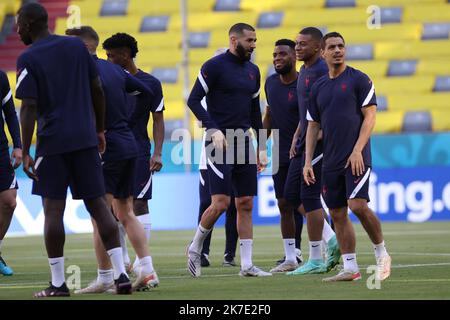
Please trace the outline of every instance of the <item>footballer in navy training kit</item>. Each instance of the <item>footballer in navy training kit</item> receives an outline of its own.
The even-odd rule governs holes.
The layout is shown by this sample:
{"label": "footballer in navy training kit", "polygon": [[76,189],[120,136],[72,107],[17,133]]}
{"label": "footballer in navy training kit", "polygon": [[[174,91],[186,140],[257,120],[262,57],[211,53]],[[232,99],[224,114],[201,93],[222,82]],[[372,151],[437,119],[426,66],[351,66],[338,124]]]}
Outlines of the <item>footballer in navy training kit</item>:
{"label": "footballer in navy training kit", "polygon": [[[0,70],[0,161],[0,274],[7,276],[13,275],[13,271],[6,263],[1,254],[1,250],[5,236],[10,225],[16,205],[16,199],[18,186],[16,176],[14,170],[20,166],[22,162],[22,147],[20,134],[20,130],[11,90],[7,76],[4,72]],[[13,150],[10,157],[9,151],[8,142],[4,129],[4,122],[4,118],[13,141]]]}
{"label": "footballer in navy training kit", "polygon": [[[300,242],[303,223],[303,218],[301,214],[297,212],[298,202],[295,208],[293,203],[287,201],[285,197],[286,184],[290,165],[290,158],[289,154],[292,140],[299,121],[297,92],[296,87],[298,74],[295,67],[296,63],[295,50],[295,42],[288,39],[281,39],[276,41],[273,53],[273,63],[276,73],[267,78],[265,84],[265,89],[267,104],[265,115],[263,121],[264,129],[268,130],[269,137],[273,130],[278,130],[278,136],[274,136],[273,149],[272,153],[273,157],[278,157],[278,168],[273,167],[273,177],[275,193],[278,207],[280,211],[280,223],[285,255],[284,260],[269,272],[275,273],[286,272],[295,270],[302,259],[300,248]],[[299,255],[295,255],[297,250],[300,251]],[[297,198],[299,198],[299,191],[297,190]],[[295,245],[298,240],[298,246]]]}
{"label": "footballer in navy training kit", "polygon": [[[320,197],[321,187],[320,181],[308,186],[305,182],[302,175],[305,158],[305,140],[308,124],[306,119],[310,90],[314,83],[322,76],[329,71],[325,61],[320,56],[320,46],[323,32],[314,27],[306,27],[297,34],[295,50],[296,59],[303,62],[297,81],[298,110],[299,116],[298,126],[292,140],[290,155],[291,159],[286,186],[286,199],[297,206],[306,219],[309,242],[309,257],[307,262],[287,275],[298,275],[322,273],[329,271],[339,262],[340,254],[335,234],[327,220],[327,215],[323,209]],[[320,139],[317,144],[313,159],[313,168],[316,175],[320,176],[322,164],[322,140]],[[323,246],[323,241],[326,245],[326,252]],[[323,260],[326,253],[326,261]]]}
{"label": "footballer in navy training kit", "polygon": [[308,106],[308,118],[309,122],[306,139],[306,151],[304,171],[304,178],[307,184],[316,184],[312,163],[313,156],[320,128],[323,132],[323,143],[322,194],[327,205],[334,223],[338,242],[342,253],[344,268],[335,276],[323,279],[326,281],[351,281],[361,279],[355,251],[356,242],[355,233],[348,215],[348,207],[357,216],[373,244],[377,264],[376,279],[383,280],[390,276],[391,259],[386,250],[383,237],[380,221],[374,213],[368,206],[369,196],[369,179],[371,168],[370,136],[375,125],[376,109],[376,99],[374,85],[368,76],[362,72],[346,65],[345,56],[346,51],[344,38],[339,33],[333,32],[323,36],[321,52],[329,68],[329,73],[318,79],[311,89],[310,100]]}
{"label": "footballer in navy training kit", "polygon": [[[143,71],[136,66],[135,61],[136,56],[139,51],[136,39],[130,35],[125,33],[117,33],[106,40],[102,45],[105,50],[109,61],[118,65],[145,84],[153,91],[153,97],[150,99],[144,95],[136,95],[132,94],[127,96],[128,107],[128,111],[130,115],[129,124],[136,141],[138,153],[136,164],[133,192],[133,199],[134,213],[143,226],[147,240],[149,242],[151,231],[151,222],[148,202],[152,197],[152,192],[153,184],[152,179],[154,172],[160,171],[163,165],[161,156],[164,139],[164,119],[163,112],[165,108],[161,82],[156,78],[150,74]],[[123,226],[120,224],[121,236],[121,241],[124,258],[125,263],[129,269],[135,269],[139,263],[139,259],[137,256],[132,266],[126,244],[126,237]],[[148,134],[147,129],[151,113],[153,121],[153,128],[154,150],[151,150],[152,146]]]}
{"label": "footballer in navy training kit", "polygon": [[[37,3],[29,3],[19,8],[17,21],[18,27],[17,31],[23,43],[31,46],[20,55],[17,62],[17,76],[16,97],[22,100],[20,119],[22,130],[23,158],[23,170],[33,181],[33,193],[42,196],[45,219],[44,236],[52,278],[48,288],[35,293],[35,297],[52,297],[69,296],[70,293],[65,283],[64,252],[65,233],[63,219],[68,186],[74,199],[83,199],[88,211],[97,224],[103,244],[109,255],[114,269],[113,275],[116,293],[123,294],[131,293],[131,283],[126,273],[121,251],[117,224],[104,198],[105,192],[100,156],[105,150],[104,120],[105,106],[104,94],[94,61],[82,41],[77,38],[53,35],[48,30],[48,15],[44,7]],[[36,163],[29,152],[36,119],[37,124]]]}
{"label": "footballer in navy training kit", "polygon": [[[189,273],[194,277],[199,277],[201,273],[201,252],[204,240],[221,214],[228,209],[231,194],[233,193],[238,214],[238,231],[240,239],[241,261],[241,276],[271,276],[254,265],[252,259],[253,231],[252,220],[253,198],[257,192],[257,169],[263,170],[267,164],[267,157],[266,146],[258,143],[258,157],[251,144],[250,128],[255,129],[257,137],[262,126],[261,112],[259,103],[260,81],[259,67],[250,62],[251,55],[256,46],[256,33],[253,27],[244,23],[239,23],[232,26],[229,31],[229,50],[225,53],[212,58],[203,64],[188,100],[188,105],[196,117],[207,130],[207,141],[205,146],[207,154],[207,167],[212,203],[203,214],[193,241],[187,249],[188,257],[187,265]],[[241,132],[240,137],[225,137],[226,131],[237,135]],[[205,95],[208,109],[204,109],[201,102]]]}
{"label": "footballer in navy training kit", "polygon": [[[138,152],[134,136],[128,124],[129,112],[127,102],[127,95],[131,93],[141,96],[150,101],[154,96],[153,91],[135,77],[117,65],[97,57],[96,52],[99,42],[99,36],[91,26],[81,26],[83,27],[66,30],[66,34],[76,36],[83,40],[97,66],[105,96],[106,111],[105,124],[106,149],[102,156],[103,175],[105,179],[106,197],[108,205],[112,206],[115,215],[124,227],[132,245],[139,258],[139,262],[134,273],[138,276],[133,284],[133,290],[140,291],[156,287],[159,283],[148,248],[143,226],[137,219],[133,211],[133,192],[136,161]],[[74,291],[78,294],[100,293],[109,291],[113,286],[113,272],[109,258],[101,243],[97,228],[94,223],[94,241],[98,266],[98,279],[85,288]]]}

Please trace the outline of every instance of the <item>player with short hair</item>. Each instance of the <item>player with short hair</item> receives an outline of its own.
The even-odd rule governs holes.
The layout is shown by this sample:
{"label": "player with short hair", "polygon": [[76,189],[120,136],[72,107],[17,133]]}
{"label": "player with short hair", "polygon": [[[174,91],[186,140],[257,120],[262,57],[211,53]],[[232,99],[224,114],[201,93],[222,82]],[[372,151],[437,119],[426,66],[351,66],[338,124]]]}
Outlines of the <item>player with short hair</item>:
{"label": "player with short hair", "polygon": [[[136,270],[137,278],[133,285],[133,290],[145,290],[157,286],[159,281],[153,266],[152,257],[150,256],[143,227],[139,222],[133,212],[133,192],[136,161],[138,152],[135,139],[128,123],[129,115],[127,101],[127,94],[132,93],[136,95],[141,95],[148,100],[153,99],[153,91],[120,67],[108,61],[96,57],[96,51],[99,41],[97,33],[88,25],[83,27],[65,30],[67,35],[76,36],[83,40],[96,64],[105,94],[106,111],[105,122],[105,134],[107,146],[105,151],[102,155],[103,174],[105,179],[106,197],[108,205],[112,207],[117,218],[123,225],[137,254],[140,258],[138,270]],[[94,221],[94,244],[99,268],[97,279],[86,288],[74,291],[78,294],[107,292],[113,285],[111,265],[107,254],[102,244]]]}
{"label": "player with short hair", "polygon": [[[339,249],[335,234],[327,221],[327,215],[322,206],[320,195],[320,181],[313,185],[309,186],[305,183],[302,173],[305,159],[305,139],[308,125],[307,116],[307,109],[311,87],[317,80],[329,71],[325,61],[320,56],[320,45],[323,33],[315,27],[305,27],[296,35],[296,59],[303,62],[297,81],[297,86],[299,121],[298,126],[293,138],[290,152],[292,157],[286,190],[286,198],[301,204],[301,210],[306,217],[310,251],[308,261],[297,269],[289,273],[289,275],[296,275],[322,273],[329,271],[339,263],[340,255]],[[320,177],[323,155],[321,137],[316,147],[313,159],[315,174]],[[322,241],[327,242],[327,261],[323,260]]]}
{"label": "player with short hair", "polygon": [[383,280],[390,276],[391,259],[386,250],[380,222],[372,210],[368,207],[369,195],[368,191],[371,166],[370,136],[375,124],[376,112],[376,98],[374,85],[369,77],[362,72],[346,65],[345,60],[346,51],[344,38],[338,32],[332,32],[325,35],[322,40],[321,52],[329,68],[329,73],[318,79],[311,89],[311,94],[308,106],[308,118],[309,123],[306,138],[306,159],[303,173],[305,181],[309,185],[317,183],[312,165],[312,160],[321,127],[323,132],[323,145],[322,192],[325,202],[330,209],[345,267],[336,275],[323,280],[327,282],[334,281],[351,281],[361,279],[355,252],[355,233],[351,222],[348,216],[348,207],[357,216],[373,244],[377,264],[376,279]]}
{"label": "player with short hair", "polygon": [[[88,211],[96,222],[103,244],[109,255],[114,269],[114,278],[117,294],[131,294],[131,283],[125,271],[120,245],[117,226],[104,198],[105,190],[99,152],[105,152],[104,118],[105,106],[104,95],[95,64],[84,44],[79,39],[49,34],[47,21],[49,17],[44,7],[37,3],[30,3],[21,7],[18,12],[18,34],[25,45],[34,44],[19,56],[17,63],[17,76],[16,97],[22,100],[20,119],[22,130],[23,158],[23,170],[33,181],[33,193],[42,196],[45,219],[44,232],[45,241],[52,277],[50,287],[36,293],[34,297],[52,297],[69,296],[70,293],[65,283],[64,257],[63,252],[65,237],[63,218],[68,186],[70,186],[74,199],[83,199]],[[36,163],[29,152],[36,119],[38,124],[37,133]]]}
{"label": "player with short hair", "polygon": [[[10,225],[16,205],[16,199],[18,186],[14,170],[18,168],[22,162],[22,147],[20,133],[20,129],[14,104],[12,93],[6,73],[0,70],[0,105],[1,109],[0,116],[0,252],[4,239]],[[0,253],[0,274],[7,276],[13,275],[13,271],[6,263]],[[4,129],[4,122],[4,118],[13,141],[13,150],[10,157],[9,152],[8,141]],[[4,116],[1,116],[2,111]]]}
{"label": "player with short hair", "polygon": [[[279,165],[273,173],[274,188],[280,213],[280,223],[285,255],[284,261],[274,268],[269,271],[273,273],[286,272],[295,270],[300,262],[297,262],[295,240],[295,230],[296,222],[294,218],[296,210],[291,203],[286,200],[284,195],[290,160],[289,154],[292,138],[297,127],[299,119],[297,102],[296,85],[298,75],[295,66],[296,62],[295,53],[295,42],[288,39],[281,39],[276,41],[273,53],[273,64],[276,73],[267,78],[265,84],[265,89],[267,104],[265,115],[263,121],[264,129],[268,130],[269,137],[272,130],[278,130],[278,137],[274,139],[272,157],[278,157],[278,161]],[[278,155],[274,152],[278,149]]]}
{"label": "player with short hair", "polygon": [[[142,95],[128,95],[128,99],[130,116],[129,124],[136,140],[138,151],[138,156],[136,164],[136,171],[134,183],[133,199],[133,204],[134,212],[144,228],[147,241],[150,239],[151,227],[151,223],[148,202],[152,197],[152,177],[154,172],[159,172],[163,166],[162,161],[162,148],[164,140],[164,116],[163,111],[165,110],[163,94],[161,83],[159,80],[150,74],[143,71],[137,67],[134,61],[138,52],[138,44],[135,38],[128,34],[124,33],[118,33],[103,41],[103,47],[106,51],[109,61],[118,65],[145,84],[153,91],[154,96],[151,100]],[[147,130],[150,114],[152,115],[153,123],[153,137],[155,144],[153,153],[151,153],[151,144]],[[121,241],[125,264],[130,264],[130,260],[126,244],[125,232],[121,232]],[[137,255],[132,267],[134,269],[139,263],[139,259]],[[120,226],[120,230],[124,231],[123,226]]]}
{"label": "player with short hair", "polygon": [[[266,146],[258,143],[258,156],[257,161],[249,134],[250,127],[257,131],[263,127],[259,102],[260,78],[259,68],[249,61],[252,53],[256,46],[256,33],[253,27],[244,23],[237,23],[229,29],[229,50],[225,53],[212,58],[203,64],[188,100],[188,105],[198,119],[207,130],[207,135],[205,149],[212,151],[207,156],[207,168],[212,200],[210,205],[203,215],[193,240],[187,249],[188,257],[188,271],[194,277],[199,277],[201,273],[201,252],[204,240],[221,214],[229,207],[230,197],[232,190],[235,197],[235,202],[238,214],[238,231],[240,239],[241,261],[240,276],[270,276],[272,273],[265,272],[253,265],[252,258],[253,233],[252,220],[253,198],[257,192],[257,162],[260,170],[264,169],[267,164]],[[208,111],[204,109],[200,102],[206,96]],[[228,139],[224,136],[227,130]]]}

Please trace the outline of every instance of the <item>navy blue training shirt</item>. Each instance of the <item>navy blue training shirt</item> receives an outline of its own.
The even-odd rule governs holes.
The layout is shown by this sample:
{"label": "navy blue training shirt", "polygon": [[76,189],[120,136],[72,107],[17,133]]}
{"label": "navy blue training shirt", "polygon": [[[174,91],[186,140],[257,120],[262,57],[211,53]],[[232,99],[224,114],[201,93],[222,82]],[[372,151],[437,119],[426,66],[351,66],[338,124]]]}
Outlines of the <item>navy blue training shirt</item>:
{"label": "navy blue training shirt", "polygon": [[[289,164],[289,153],[293,137],[299,122],[298,102],[296,88],[297,81],[296,80],[289,84],[282,83],[279,74],[273,74],[266,80],[265,87],[265,91],[271,119],[271,129],[279,129],[279,143],[278,147],[279,151],[279,164]],[[276,146],[277,141],[274,140],[274,149]]]}
{"label": "navy blue training shirt", "polygon": [[19,56],[17,63],[17,74],[16,97],[20,99],[28,98],[37,100],[37,137],[36,156],[40,156],[65,153],[73,151],[98,146],[98,141],[96,133],[95,116],[92,103],[90,84],[98,75],[95,64],[83,42],[79,38],[54,35],[51,35],[37,41]]}
{"label": "navy blue training shirt", "polygon": [[[343,73],[336,78],[330,79],[328,75],[321,77],[313,86],[311,90],[311,96],[308,110],[311,117],[307,120],[320,122],[323,131],[324,149],[323,166],[324,170],[330,170],[343,169],[358,139],[361,127],[364,119],[361,109],[368,106],[377,104],[375,92],[373,83],[366,74],[349,66],[347,66]],[[370,139],[362,151],[365,166],[371,166],[371,162]]]}
{"label": "navy blue training shirt", "polygon": [[[4,117],[13,141],[13,148],[22,148],[20,136],[20,129],[15,108],[13,99],[12,94],[7,76],[4,72],[0,70],[0,97],[1,109],[3,113]],[[3,117],[0,111],[0,151],[8,149],[8,141],[4,129],[4,124]]]}
{"label": "navy blue training shirt", "polygon": [[[262,121],[259,101],[260,85],[260,75],[259,68],[249,61],[243,61],[229,51],[214,57],[203,64],[188,100],[188,106],[206,129],[216,128],[223,131],[226,129],[242,129],[245,131],[251,127],[257,130],[262,128]],[[201,106],[201,101],[206,95],[207,111]]]}
{"label": "navy blue training shirt", "polygon": [[[319,58],[314,64],[309,67],[302,66],[300,70],[299,75],[297,82],[298,106],[298,110],[300,118],[300,125],[301,131],[298,139],[296,145],[296,156],[300,156],[304,152],[306,140],[306,135],[308,122],[306,118],[307,114],[307,110],[308,102],[310,95],[311,88],[316,81],[321,77],[328,73],[328,68],[326,63],[323,59]],[[316,152],[321,152],[322,148],[322,140],[317,142],[316,148]]]}
{"label": "navy blue training shirt", "polygon": [[128,96],[130,116],[130,125],[137,143],[138,152],[138,156],[143,156],[150,157],[151,145],[147,128],[151,112],[163,112],[165,109],[162,88],[160,81],[153,76],[141,70],[138,70],[138,74],[133,75],[153,91],[154,97],[149,99],[142,95],[135,96],[131,95]]}
{"label": "navy blue training shirt", "polygon": [[106,108],[105,121],[105,127],[106,149],[101,158],[105,161],[117,161],[132,158],[137,156],[137,147],[135,138],[129,124],[129,116],[130,112],[127,98],[128,94],[141,95],[146,99],[151,100],[153,96],[153,92],[139,80],[118,66],[110,62],[94,56],[102,84],[105,95]]}

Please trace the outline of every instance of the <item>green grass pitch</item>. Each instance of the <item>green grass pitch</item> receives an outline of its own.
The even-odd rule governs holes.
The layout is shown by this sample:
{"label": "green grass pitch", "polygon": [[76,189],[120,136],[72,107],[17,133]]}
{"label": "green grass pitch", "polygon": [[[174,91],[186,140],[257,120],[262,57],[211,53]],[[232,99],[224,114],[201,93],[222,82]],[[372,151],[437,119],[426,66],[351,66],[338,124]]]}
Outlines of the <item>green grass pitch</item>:
{"label": "green grass pitch", "polygon": [[[160,286],[149,292],[135,293],[130,296],[120,296],[104,294],[79,296],[74,294],[68,299],[143,299],[156,300],[160,299],[175,300],[230,300],[235,299],[246,300],[259,299],[263,300],[344,299],[450,299],[450,222],[434,222],[420,224],[398,223],[383,223],[383,229],[388,249],[392,256],[393,264],[391,278],[381,283],[381,289],[368,289],[367,282],[371,275],[366,272],[368,266],[374,264],[373,249],[366,234],[359,223],[355,225],[357,236],[357,257],[363,277],[361,281],[349,283],[325,283],[321,281],[324,275],[288,276],[281,274],[263,278],[243,278],[238,276],[239,267],[225,268],[221,266],[224,246],[224,228],[217,228],[214,232],[211,247],[211,266],[202,270],[202,278],[194,279],[189,276],[186,269],[185,249],[194,234],[194,230],[180,231],[163,231],[153,232],[150,246],[154,264],[160,279]],[[33,292],[45,288],[50,278],[49,269],[42,237],[7,238],[3,246],[3,257],[16,273],[11,277],[0,276],[0,299],[32,299]],[[96,277],[96,267],[91,234],[66,236],[65,259],[65,269],[73,265],[79,266],[81,285],[85,286]],[[283,256],[283,250],[279,226],[259,226],[254,228],[254,263],[265,270],[272,268],[277,260]],[[306,258],[308,247],[306,233],[304,229],[302,248]]]}

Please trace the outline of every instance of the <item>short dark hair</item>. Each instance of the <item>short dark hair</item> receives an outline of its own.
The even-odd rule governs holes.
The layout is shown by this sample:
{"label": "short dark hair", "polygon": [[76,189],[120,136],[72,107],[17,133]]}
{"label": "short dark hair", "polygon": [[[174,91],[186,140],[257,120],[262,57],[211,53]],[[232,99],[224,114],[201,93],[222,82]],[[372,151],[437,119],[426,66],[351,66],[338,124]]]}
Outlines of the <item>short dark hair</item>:
{"label": "short dark hair", "polygon": [[299,34],[306,35],[310,35],[312,38],[313,39],[319,42],[320,42],[323,36],[323,35],[320,29],[313,27],[305,27],[307,28],[303,28],[299,33]]}
{"label": "short dark hair", "polygon": [[48,25],[48,14],[45,8],[40,4],[35,2],[31,2],[24,5],[18,10],[18,14],[22,16],[28,22],[34,26],[40,29],[45,29]]}
{"label": "short dark hair", "polygon": [[251,25],[244,23],[236,23],[238,24],[234,24],[229,30],[229,35],[233,34],[231,33],[235,33],[241,35],[242,35],[244,30],[253,31],[255,31],[254,27],[251,26]]}
{"label": "short dark hair", "polygon": [[112,36],[104,41],[103,44],[103,49],[107,50],[121,48],[126,48],[130,49],[130,52],[131,58],[135,58],[137,53],[139,52],[138,48],[138,44],[135,38],[130,35],[126,33],[117,33]]}
{"label": "short dark hair", "polygon": [[326,40],[330,38],[341,38],[343,41],[345,46],[345,41],[343,37],[340,33],[336,32],[329,32],[331,33],[327,33],[322,39],[321,44],[321,48],[324,49],[325,49],[326,44]]}
{"label": "short dark hair", "polygon": [[281,46],[283,45],[288,46],[293,50],[295,50],[295,42],[289,39],[280,39],[275,42],[275,46]]}
{"label": "short dark hair", "polygon": [[67,29],[65,32],[66,35],[72,36],[76,36],[84,38],[88,38],[95,41],[98,46],[99,41],[99,37],[96,31],[90,26],[82,26],[78,28]]}

